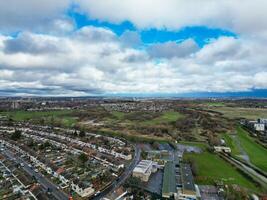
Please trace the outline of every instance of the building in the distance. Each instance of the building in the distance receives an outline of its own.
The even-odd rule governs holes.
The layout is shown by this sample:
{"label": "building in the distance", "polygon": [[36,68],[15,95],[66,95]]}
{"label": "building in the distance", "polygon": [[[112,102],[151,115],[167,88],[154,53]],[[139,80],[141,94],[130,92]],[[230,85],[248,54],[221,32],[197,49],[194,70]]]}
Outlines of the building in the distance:
{"label": "building in the distance", "polygon": [[222,152],[227,153],[231,153],[231,148],[230,147],[220,146],[214,146],[214,151],[219,153]]}
{"label": "building in the distance", "polygon": [[146,182],[148,181],[151,174],[157,171],[157,163],[154,162],[150,160],[142,160],[142,162],[141,160],[135,168],[134,167],[133,173],[133,177],[135,177],[139,178],[143,181]]}
{"label": "building in the distance", "polygon": [[254,125],[254,129],[257,131],[264,131],[265,129],[265,124],[263,123],[255,123]]}

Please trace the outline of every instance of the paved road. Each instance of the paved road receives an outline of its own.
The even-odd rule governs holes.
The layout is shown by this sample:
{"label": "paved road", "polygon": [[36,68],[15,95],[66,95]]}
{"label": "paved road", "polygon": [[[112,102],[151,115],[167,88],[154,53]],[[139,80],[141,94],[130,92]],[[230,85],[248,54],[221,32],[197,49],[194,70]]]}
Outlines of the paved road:
{"label": "paved road", "polygon": [[121,176],[120,176],[118,180],[114,182],[97,196],[92,198],[92,200],[99,200],[108,194],[109,192],[114,191],[123,184],[126,180],[131,174],[133,170],[138,163],[140,159],[141,151],[141,150],[136,144],[135,146],[135,154],[133,159],[131,163]]}
{"label": "paved road", "polygon": [[68,200],[68,196],[63,192],[61,190],[57,189],[57,186],[44,177],[39,173],[36,173],[33,169],[29,167],[27,162],[26,162],[21,158],[14,154],[14,153],[7,149],[5,149],[4,154],[10,158],[10,159],[15,158],[15,162],[18,164],[22,163],[24,164],[23,169],[30,175],[35,177],[37,181],[47,189],[48,188],[50,188],[51,192],[51,193],[56,199],[61,200]]}

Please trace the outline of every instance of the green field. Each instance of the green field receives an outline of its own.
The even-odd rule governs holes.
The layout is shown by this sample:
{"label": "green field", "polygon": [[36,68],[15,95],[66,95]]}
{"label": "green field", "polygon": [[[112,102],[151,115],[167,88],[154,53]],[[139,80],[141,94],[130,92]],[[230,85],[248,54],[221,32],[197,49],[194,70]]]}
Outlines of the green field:
{"label": "green field", "polygon": [[241,150],[240,150],[235,142],[232,137],[234,136],[232,135],[230,135],[226,133],[222,135],[222,137],[225,141],[227,146],[231,148],[231,151],[234,156],[237,156],[241,154]]}
{"label": "green field", "polygon": [[245,150],[249,157],[252,164],[253,164],[262,170],[264,170],[266,173],[267,171],[267,149],[262,146],[254,141],[255,140],[251,137],[249,135],[245,130],[240,127],[238,127],[237,130],[237,135],[243,149]]}
{"label": "green field", "polygon": [[225,106],[224,102],[206,102],[205,105],[218,107]]}
{"label": "green field", "polygon": [[1,112],[0,115],[5,116],[15,121],[29,121],[29,120],[33,121],[37,121],[41,122],[42,121],[45,123],[51,123],[55,122],[56,123],[61,124],[64,126],[70,126],[74,125],[77,121],[77,118],[76,118],[70,115],[74,112],[70,110],[60,110],[58,111],[17,111],[5,112]]}
{"label": "green field", "polygon": [[218,155],[207,152],[204,152],[200,154],[188,153],[184,155],[184,159],[187,160],[193,160],[195,163],[197,168],[197,172],[196,181],[198,184],[213,184],[218,181],[222,181],[226,184],[236,184],[252,190],[254,191],[258,191],[259,189],[250,181],[246,178],[233,167],[228,163],[219,157]]}
{"label": "green field", "polygon": [[113,111],[112,114],[114,116],[118,119],[121,120],[124,118],[125,114],[126,113],[115,111]]}
{"label": "green field", "polygon": [[[129,124],[138,123],[142,125],[156,125],[164,123],[169,123],[174,122],[180,118],[181,118],[184,116],[178,112],[172,111],[170,111],[159,113],[154,118],[153,115],[151,113],[139,112],[126,113],[122,112],[114,111],[111,113],[114,118],[106,118],[107,121],[112,122],[116,121],[117,122],[127,123]],[[131,120],[131,116],[136,116],[134,117]],[[139,116],[141,120],[138,119],[138,114]],[[146,116],[148,116],[150,117],[146,119]]]}
{"label": "green field", "polygon": [[267,118],[267,114],[266,109],[260,108],[247,108],[235,107],[217,106],[219,107],[214,107],[210,108],[211,110],[216,111],[221,113],[226,117],[231,119],[240,118],[244,118],[252,120],[254,120],[258,118]]}
{"label": "green field", "polygon": [[184,141],[180,141],[179,144],[181,144],[186,145],[199,147],[200,149],[205,150],[208,148],[208,144],[203,142],[196,142]]}
{"label": "green field", "polygon": [[150,125],[155,125],[163,123],[169,123],[174,122],[180,118],[181,118],[184,116],[178,112],[170,111],[167,112],[163,112],[162,115],[151,120],[144,121],[143,124]]}

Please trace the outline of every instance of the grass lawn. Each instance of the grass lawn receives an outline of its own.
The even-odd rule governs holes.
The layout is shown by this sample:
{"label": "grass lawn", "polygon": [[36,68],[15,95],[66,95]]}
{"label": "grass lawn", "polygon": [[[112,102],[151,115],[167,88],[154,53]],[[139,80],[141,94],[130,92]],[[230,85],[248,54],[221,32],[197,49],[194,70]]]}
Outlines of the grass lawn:
{"label": "grass lawn", "polygon": [[180,118],[184,117],[183,116],[181,113],[173,111],[169,111],[167,112],[163,112],[162,115],[153,119],[142,122],[142,124],[147,125],[155,125],[163,123],[169,123],[174,122]]}
{"label": "grass lawn", "polygon": [[65,126],[69,127],[76,123],[77,121],[77,119],[76,118],[71,116],[71,114],[74,112],[70,110],[59,110],[57,111],[17,111],[5,112],[1,112],[0,115],[6,116],[13,119],[15,121],[22,121],[35,120],[44,119],[45,122],[52,122],[52,120],[60,122],[63,126]]}
{"label": "grass lawn", "polygon": [[113,115],[118,119],[121,120],[124,118],[125,114],[124,112],[113,111],[112,114]]}
{"label": "grass lawn", "polygon": [[208,148],[208,144],[203,142],[196,142],[184,141],[180,141],[179,144],[181,144],[186,145],[199,147],[200,149],[205,150]]}
{"label": "grass lawn", "polygon": [[30,119],[46,117],[53,117],[51,116],[57,117],[70,114],[74,111],[68,110],[61,110],[59,111],[20,111],[2,112],[0,114],[3,115],[7,116],[9,117],[16,121],[30,120]]}
{"label": "grass lawn", "polygon": [[266,109],[260,108],[249,108],[233,107],[221,106],[215,107],[215,106],[209,109],[222,113],[225,117],[232,119],[239,118],[244,118],[254,120],[258,118],[267,118],[267,114]]}
{"label": "grass lawn", "polygon": [[214,106],[217,107],[224,106],[226,105],[222,102],[206,102],[205,104],[209,106]]}
{"label": "grass lawn", "polygon": [[226,133],[222,135],[222,137],[225,141],[227,146],[231,148],[231,151],[234,156],[237,156],[241,154],[241,152],[237,145],[236,146],[235,142],[231,136],[232,135],[230,135]]}
{"label": "grass lawn", "polygon": [[233,167],[228,163],[219,157],[218,155],[207,152],[204,152],[200,154],[188,153],[184,155],[184,159],[191,159],[195,161],[197,167],[197,171],[196,182],[199,184],[214,184],[214,182],[218,181],[222,181],[226,184],[236,184],[252,190],[254,191],[258,191],[259,189],[251,182],[247,179]]}
{"label": "grass lawn", "polygon": [[266,173],[267,171],[267,149],[262,146],[254,141],[252,137],[250,137],[248,133],[243,129],[239,126],[238,128],[237,126],[237,135],[240,141],[241,145],[248,155],[252,164],[253,164],[262,170],[264,170]]}
{"label": "grass lawn", "polygon": [[169,123],[174,122],[183,116],[181,113],[173,111],[169,111],[161,113],[161,115],[157,117],[151,119],[147,119],[143,121],[142,120],[138,121],[139,120],[133,120],[129,119],[129,116],[135,114],[133,113],[127,113],[115,111],[114,111],[110,113],[116,118],[114,119],[110,118],[106,118],[107,121],[112,123],[115,122],[119,121],[124,123],[131,124],[151,125],[158,125],[164,123]]}

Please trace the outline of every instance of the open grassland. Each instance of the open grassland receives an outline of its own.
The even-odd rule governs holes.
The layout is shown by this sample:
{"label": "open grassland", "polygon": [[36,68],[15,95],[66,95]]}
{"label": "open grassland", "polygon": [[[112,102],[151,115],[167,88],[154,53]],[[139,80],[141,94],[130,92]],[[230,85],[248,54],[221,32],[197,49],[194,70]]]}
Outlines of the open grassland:
{"label": "open grassland", "polygon": [[143,124],[151,125],[155,125],[163,123],[169,123],[174,122],[179,119],[183,117],[183,115],[178,112],[170,111],[166,112],[163,112],[161,115],[161,116],[155,118],[150,120],[144,121]]}
{"label": "open grassland", "polygon": [[259,188],[255,185],[232,166],[217,155],[215,154],[210,153],[206,151],[200,154],[192,153],[187,153],[183,156],[185,160],[190,160],[194,162],[196,167],[196,182],[199,184],[213,184],[216,182],[221,181],[225,183],[226,184],[236,184],[251,190],[255,191],[259,191]]}
{"label": "open grassland", "polygon": [[225,103],[223,102],[206,102],[203,104],[209,106],[220,107],[225,106]]}
{"label": "open grassland", "polygon": [[124,138],[133,142],[160,142],[167,143],[171,143],[174,141],[170,138],[164,137],[160,137],[152,135],[145,135],[129,133],[130,132],[114,131],[106,128],[102,128],[98,130],[95,130],[96,133],[103,135],[115,137],[120,137]]}
{"label": "open grassland", "polygon": [[61,110],[59,111],[19,111],[5,112],[1,112],[0,114],[11,118],[16,121],[21,121],[28,120],[36,118],[47,117],[57,117],[70,114],[74,111],[68,110]]}
{"label": "open grassland", "polygon": [[231,148],[231,151],[234,156],[236,156],[241,155],[242,151],[241,153],[240,147],[239,149],[238,146],[234,140],[233,137],[236,137],[236,135],[231,135],[226,133],[222,135],[222,137],[225,141],[227,146]]}
{"label": "open grassland", "polygon": [[267,149],[255,142],[255,140],[251,137],[249,135],[246,131],[239,126],[238,128],[237,126],[237,135],[241,145],[244,150],[248,155],[252,164],[253,164],[262,170],[266,172],[267,172]]}
{"label": "open grassland", "polygon": [[125,113],[123,112],[113,111],[112,114],[114,116],[119,120],[123,120],[123,119],[125,115]]}
{"label": "open grassland", "polygon": [[194,146],[198,147],[204,151],[206,151],[208,147],[208,144],[203,142],[199,142],[187,141],[180,141],[179,144],[187,145],[192,146]]}
{"label": "open grassland", "polygon": [[6,116],[14,121],[33,121],[46,124],[51,124],[55,123],[60,124],[64,126],[69,127],[73,125],[77,122],[77,118],[73,116],[72,115],[73,111],[69,110],[59,110],[55,111],[17,111],[5,112],[1,112],[0,115],[5,116]]}
{"label": "open grassland", "polygon": [[155,113],[137,112],[127,113],[115,111],[110,113],[112,114],[112,116],[107,118],[106,120],[109,122],[117,122],[129,124],[133,124],[150,125],[157,125],[165,123],[169,123],[174,122],[179,119],[183,117],[183,116],[181,113],[173,111],[169,111],[160,113]]}
{"label": "open grassland", "polygon": [[240,118],[244,118],[252,120],[254,120],[258,118],[267,118],[267,109],[261,108],[249,108],[231,107],[212,107],[211,110],[216,111],[221,113],[226,117],[232,119]]}

